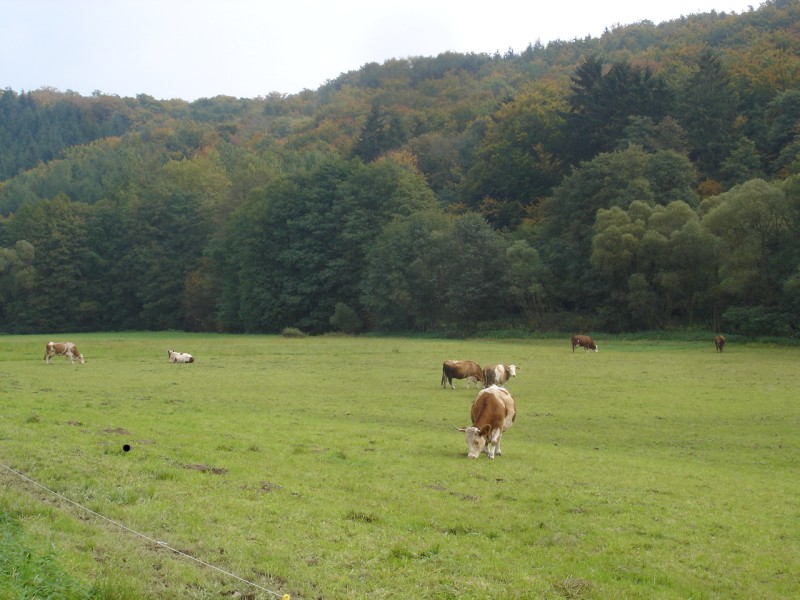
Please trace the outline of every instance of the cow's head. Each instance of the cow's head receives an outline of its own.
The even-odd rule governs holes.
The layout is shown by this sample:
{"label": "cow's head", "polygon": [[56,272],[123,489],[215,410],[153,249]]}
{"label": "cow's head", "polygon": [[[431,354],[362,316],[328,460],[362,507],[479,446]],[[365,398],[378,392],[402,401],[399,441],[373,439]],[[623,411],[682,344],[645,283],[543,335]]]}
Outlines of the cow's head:
{"label": "cow's head", "polygon": [[491,430],[491,426],[487,424],[480,428],[473,426],[472,427],[458,428],[458,430],[465,433],[465,437],[468,447],[468,458],[478,458],[480,454],[484,449],[486,445],[486,440]]}
{"label": "cow's head", "polygon": [[516,371],[517,367],[513,364],[508,366],[509,376],[510,378],[516,376]]}

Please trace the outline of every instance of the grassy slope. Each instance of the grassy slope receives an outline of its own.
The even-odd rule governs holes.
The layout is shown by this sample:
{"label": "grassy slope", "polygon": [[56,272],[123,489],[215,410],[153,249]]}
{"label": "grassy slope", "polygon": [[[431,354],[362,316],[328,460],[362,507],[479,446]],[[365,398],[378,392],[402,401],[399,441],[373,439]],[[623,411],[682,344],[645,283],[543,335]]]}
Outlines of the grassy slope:
{"label": "grassy slope", "polygon": [[[722,356],[708,343],[600,341],[600,353],[571,352],[568,340],[468,341],[159,334],[73,335],[87,359],[86,365],[42,364],[45,339],[32,335],[0,338],[0,461],[108,518],[277,593],[291,593],[293,598],[501,597],[506,598],[718,598],[788,597],[800,593],[800,478],[799,349],[731,344]],[[0,469],[0,507],[21,523],[27,535],[53,547],[59,566],[103,597],[214,598],[238,591],[255,599],[271,595],[175,555],[159,545],[89,515]],[[466,424],[474,391],[439,389],[440,362],[448,357],[518,364],[519,376],[508,385],[517,400],[519,417],[504,439],[504,456],[468,462],[464,440],[452,427]],[[194,365],[167,365],[167,347],[196,354]]]}

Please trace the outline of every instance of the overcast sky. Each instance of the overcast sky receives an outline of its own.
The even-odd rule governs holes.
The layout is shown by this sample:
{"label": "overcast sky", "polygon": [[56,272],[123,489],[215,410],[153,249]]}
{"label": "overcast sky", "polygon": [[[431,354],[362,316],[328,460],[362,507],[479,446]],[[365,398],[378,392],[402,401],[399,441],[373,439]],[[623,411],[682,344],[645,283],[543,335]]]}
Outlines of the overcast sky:
{"label": "overcast sky", "polygon": [[283,0],[279,2],[268,0],[0,0],[0,89],[10,88],[18,92],[48,87],[89,95],[96,91],[123,96],[150,95],[158,99],[180,98],[188,100],[219,95],[253,98],[275,92],[293,94],[305,89],[314,89],[345,72],[356,70],[367,63],[417,56],[435,56],[445,51],[487,53],[525,50],[529,43],[600,36],[606,28],[647,20],[657,23],[707,11],[743,13],[761,4],[752,0],[672,0],[654,3],[637,0],[554,0],[540,1],[406,0],[385,3],[378,0]]}

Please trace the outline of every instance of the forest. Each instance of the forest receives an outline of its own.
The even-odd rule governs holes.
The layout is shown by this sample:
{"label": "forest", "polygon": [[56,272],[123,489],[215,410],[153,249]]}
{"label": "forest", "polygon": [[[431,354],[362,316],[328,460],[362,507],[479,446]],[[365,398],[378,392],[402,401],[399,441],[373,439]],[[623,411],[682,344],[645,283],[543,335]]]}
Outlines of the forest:
{"label": "forest", "polygon": [[686,329],[793,338],[800,334],[800,1],[769,0],[745,13],[701,13],[658,24],[646,21],[609,28],[599,37],[531,44],[522,51],[397,58],[340,74],[315,90],[251,98],[215,97],[192,101],[120,97],[98,91],[87,97],[68,90],[0,91],[0,333],[148,330],[274,333],[291,327],[309,334],[347,332],[472,334],[488,330],[625,332]]}

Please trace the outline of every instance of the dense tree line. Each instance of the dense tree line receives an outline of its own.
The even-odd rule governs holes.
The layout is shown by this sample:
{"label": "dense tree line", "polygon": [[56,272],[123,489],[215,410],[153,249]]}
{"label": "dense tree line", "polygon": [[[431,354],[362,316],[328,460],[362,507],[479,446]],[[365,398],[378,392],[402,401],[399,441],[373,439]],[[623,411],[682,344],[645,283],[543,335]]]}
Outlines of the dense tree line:
{"label": "dense tree line", "polygon": [[371,64],[292,97],[276,93],[257,99],[212,98],[192,102],[64,93],[49,89],[0,95],[0,330],[10,332],[142,329],[275,332],[291,326],[307,331],[472,331],[480,327],[628,330],[695,327],[755,334],[796,335],[800,317],[800,4],[775,0],[747,13],[696,15],[657,25],[647,22],[612,29],[599,38],[531,45],[522,52],[490,55],[451,53]]}

